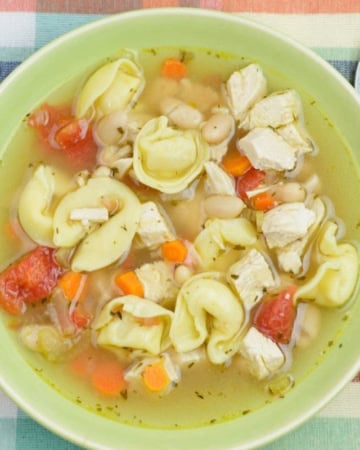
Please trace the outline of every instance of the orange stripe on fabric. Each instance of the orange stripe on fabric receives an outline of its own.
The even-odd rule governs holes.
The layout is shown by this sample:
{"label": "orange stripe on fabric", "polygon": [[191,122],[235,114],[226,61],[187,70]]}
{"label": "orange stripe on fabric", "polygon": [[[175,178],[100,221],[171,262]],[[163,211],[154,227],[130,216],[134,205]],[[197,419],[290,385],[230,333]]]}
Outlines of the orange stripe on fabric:
{"label": "orange stripe on fabric", "polygon": [[179,3],[178,0],[143,0],[143,8],[147,8],[166,7],[173,7],[178,6]]}
{"label": "orange stripe on fabric", "polygon": [[[232,12],[244,12],[242,11],[253,12],[280,13],[294,14],[301,13],[351,13],[360,12],[360,0],[275,0],[222,0],[222,10]],[[204,0],[201,2],[204,7],[206,3],[212,3],[211,0],[208,1]]]}
{"label": "orange stripe on fabric", "polygon": [[0,0],[0,11],[5,12],[3,11],[12,12],[35,12],[36,8],[36,0]]}

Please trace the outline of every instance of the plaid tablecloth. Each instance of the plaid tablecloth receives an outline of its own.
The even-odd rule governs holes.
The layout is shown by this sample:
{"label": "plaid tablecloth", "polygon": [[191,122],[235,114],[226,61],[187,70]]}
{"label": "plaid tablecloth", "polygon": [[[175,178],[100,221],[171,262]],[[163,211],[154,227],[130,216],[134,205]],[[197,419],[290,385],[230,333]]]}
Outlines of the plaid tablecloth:
{"label": "plaid tablecloth", "polygon": [[[0,82],[21,62],[38,49],[56,37],[78,26],[109,14],[135,9],[168,6],[194,7],[221,10],[245,16],[274,28],[296,39],[311,48],[337,68],[349,82],[353,82],[356,64],[360,57],[360,0],[177,0],[4,0],[0,0]],[[360,450],[360,377],[356,378],[324,409],[315,417],[296,430],[272,444],[265,446],[263,450],[302,450],[306,449],[329,450]],[[61,439],[39,425],[17,408],[15,404],[0,391],[0,450],[67,450],[79,448]]]}

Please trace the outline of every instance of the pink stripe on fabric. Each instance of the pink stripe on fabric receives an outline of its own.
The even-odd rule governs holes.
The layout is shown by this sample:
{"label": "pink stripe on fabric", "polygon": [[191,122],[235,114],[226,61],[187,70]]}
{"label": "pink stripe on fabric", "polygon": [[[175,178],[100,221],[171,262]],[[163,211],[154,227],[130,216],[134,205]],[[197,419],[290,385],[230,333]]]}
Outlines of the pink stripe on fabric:
{"label": "pink stripe on fabric", "polygon": [[37,2],[36,0],[0,0],[0,11],[12,11],[16,12],[21,11],[27,11],[25,12],[35,11]]}

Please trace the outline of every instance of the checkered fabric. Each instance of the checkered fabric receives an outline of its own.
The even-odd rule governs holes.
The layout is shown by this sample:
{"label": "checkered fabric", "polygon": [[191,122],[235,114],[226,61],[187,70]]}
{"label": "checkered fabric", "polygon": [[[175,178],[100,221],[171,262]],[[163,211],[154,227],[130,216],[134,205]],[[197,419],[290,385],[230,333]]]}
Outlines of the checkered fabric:
{"label": "checkered fabric", "polygon": [[[93,21],[106,15],[134,9],[161,7],[188,7],[205,8],[224,11],[248,17],[294,38],[312,49],[329,62],[351,83],[353,83],[356,64],[360,57],[360,0],[182,0],[19,0],[0,0],[0,81],[6,77],[15,67],[34,52],[56,37],[85,23]],[[358,376],[323,410],[301,427],[273,443],[264,447],[265,450],[313,450],[360,450],[360,380]],[[0,391],[0,450],[67,450],[79,448],[54,435],[35,422],[22,411]]]}

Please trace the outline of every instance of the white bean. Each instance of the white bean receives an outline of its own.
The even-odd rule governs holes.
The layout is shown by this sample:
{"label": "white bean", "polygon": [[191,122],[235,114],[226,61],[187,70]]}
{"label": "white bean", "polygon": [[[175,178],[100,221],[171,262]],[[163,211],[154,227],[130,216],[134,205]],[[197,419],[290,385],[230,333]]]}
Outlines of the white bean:
{"label": "white bean", "polygon": [[174,276],[175,282],[179,285],[181,285],[185,283],[193,274],[193,270],[187,266],[185,265],[181,265],[177,266],[174,272]]}
{"label": "white bean", "polygon": [[300,348],[304,348],[308,347],[317,336],[319,332],[320,328],[321,320],[321,314],[320,309],[316,306],[312,304],[306,304],[308,305],[303,305],[304,309],[300,318],[301,322],[298,330],[298,334],[296,338],[296,346]]}
{"label": "white bean", "polygon": [[126,125],[127,119],[125,114],[121,111],[117,111],[110,114],[101,119],[96,126],[94,134],[96,139],[103,145],[109,145],[117,143],[121,141],[126,134]]}
{"label": "white bean", "polygon": [[160,107],[162,114],[166,115],[174,124],[183,129],[193,129],[199,126],[199,124],[203,121],[203,117],[200,111],[175,98],[165,98],[161,103]]}
{"label": "white bean", "polygon": [[274,200],[281,202],[302,202],[305,200],[306,194],[304,189],[299,183],[295,182],[287,182],[289,183],[280,184],[271,189],[274,194]]}
{"label": "white bean", "polygon": [[205,211],[208,217],[224,218],[232,218],[237,217],[245,206],[242,200],[236,196],[220,195],[213,195],[205,198],[204,205]]}
{"label": "white bean", "polygon": [[220,143],[224,141],[228,137],[231,132],[233,125],[233,121],[232,117],[228,114],[221,113],[217,113],[210,117],[202,129],[202,134],[205,140],[211,145],[215,145]]}

